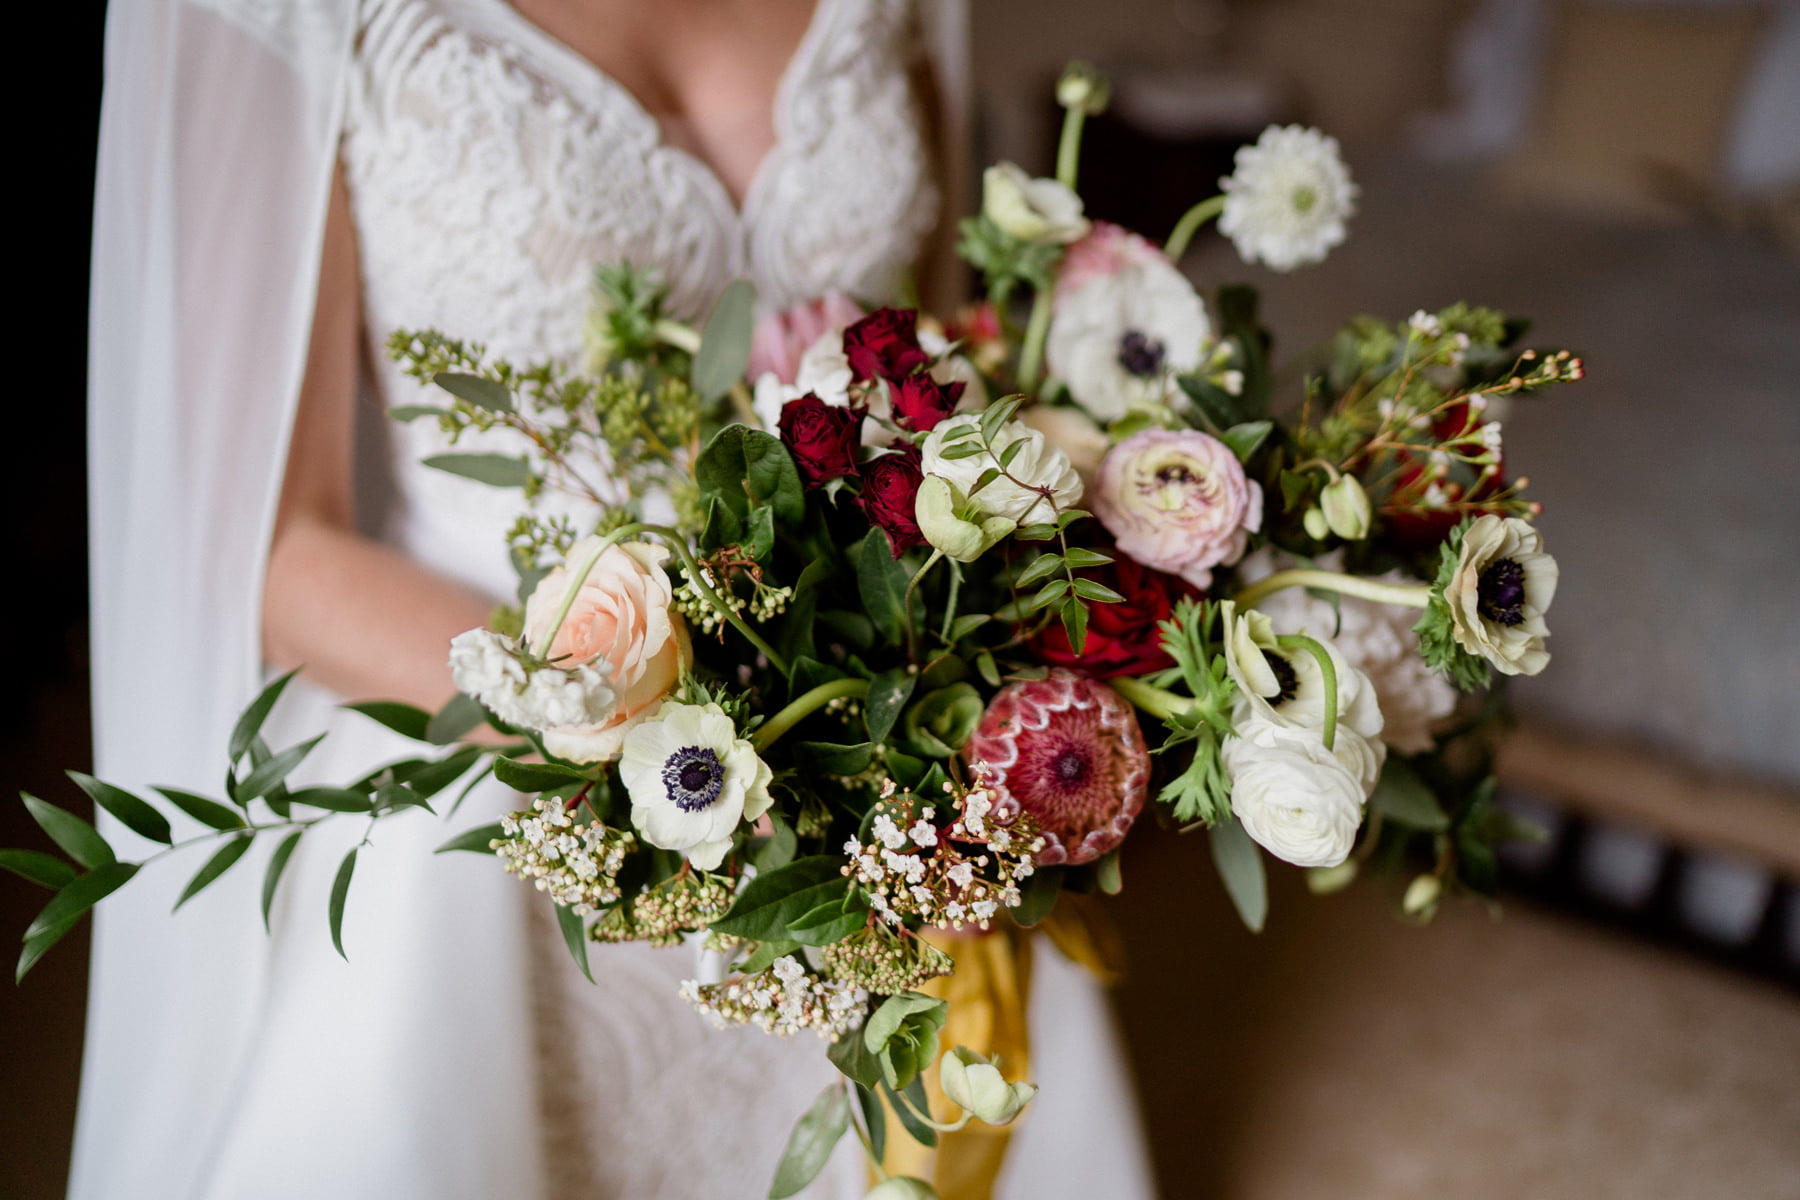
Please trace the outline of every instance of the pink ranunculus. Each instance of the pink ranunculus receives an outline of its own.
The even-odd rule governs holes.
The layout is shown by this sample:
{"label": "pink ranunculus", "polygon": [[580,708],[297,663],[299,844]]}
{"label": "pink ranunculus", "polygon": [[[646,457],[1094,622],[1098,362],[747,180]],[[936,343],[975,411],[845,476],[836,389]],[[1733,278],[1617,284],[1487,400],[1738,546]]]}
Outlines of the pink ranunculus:
{"label": "pink ranunculus", "polygon": [[1261,485],[1249,480],[1229,446],[1202,432],[1153,429],[1138,433],[1113,448],[1103,460],[1090,501],[1096,516],[1114,537],[1119,549],[1144,565],[1180,576],[1199,588],[1210,587],[1214,566],[1234,564],[1245,553],[1249,533],[1261,529],[1263,502]]}
{"label": "pink ranunculus", "polygon": [[619,698],[615,713],[602,724],[547,729],[544,733],[544,746],[553,754],[578,762],[602,761],[616,756],[627,732],[655,712],[693,656],[683,617],[673,609],[673,586],[662,565],[668,552],[652,544],[629,542],[607,548],[588,573],[553,640],[544,646],[576,572],[586,563],[600,539],[588,538],[574,544],[561,565],[541,579],[524,606],[524,638],[531,651],[565,667],[588,663],[605,670]]}
{"label": "pink ranunculus", "polygon": [[751,380],[771,372],[784,384],[795,384],[801,357],[825,333],[840,330],[860,319],[863,314],[859,306],[842,293],[832,292],[819,299],[799,304],[781,312],[764,314],[755,325],[746,374]]}

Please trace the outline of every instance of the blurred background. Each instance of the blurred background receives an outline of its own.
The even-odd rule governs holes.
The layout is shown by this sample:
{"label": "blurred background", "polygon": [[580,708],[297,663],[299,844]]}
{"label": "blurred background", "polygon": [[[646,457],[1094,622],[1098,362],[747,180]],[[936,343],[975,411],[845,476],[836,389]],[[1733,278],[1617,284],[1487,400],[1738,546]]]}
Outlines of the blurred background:
{"label": "blurred background", "polygon": [[[1185,264],[1203,290],[1242,281],[1260,288],[1278,359],[1293,363],[1358,312],[1393,320],[1463,299],[1535,318],[1531,341],[1583,354],[1589,378],[1516,405],[1505,424],[1509,461],[1529,474],[1563,578],[1552,615],[1553,670],[1514,689],[1522,723],[1502,766],[1507,802],[1552,833],[1508,860],[1502,910],[1451,902],[1424,928],[1399,916],[1400,881],[1364,881],[1347,894],[1315,899],[1294,871],[1276,874],[1268,931],[1241,930],[1199,844],[1148,828],[1128,846],[1126,891],[1114,905],[1132,967],[1118,994],[1166,1196],[1181,1197],[1800,1197],[1800,511],[1800,4],[1764,0],[972,0],[979,161],[1006,158],[1047,174],[1058,120],[1049,89],[1067,59],[1085,56],[1113,73],[1114,107],[1089,127],[1082,182],[1091,213],[1160,236],[1231,167],[1233,151],[1271,122],[1312,122],[1339,137],[1363,193],[1349,242],[1321,266],[1286,276],[1243,265],[1223,242],[1199,243]],[[19,399],[33,411],[6,471],[9,559],[33,617],[8,638],[2,784],[73,801],[59,769],[88,763],[80,388],[88,224],[102,5],[88,2],[41,13],[65,83],[57,121],[22,122],[19,162],[50,178],[40,293],[43,361],[60,365]],[[0,1196],[31,1200],[62,1195],[80,1054],[86,937],[74,934],[20,988],[0,987],[0,1061],[12,1103],[0,1107]],[[0,879],[0,926],[22,930],[44,895],[11,875]],[[0,846],[39,844],[22,806],[0,802]]]}

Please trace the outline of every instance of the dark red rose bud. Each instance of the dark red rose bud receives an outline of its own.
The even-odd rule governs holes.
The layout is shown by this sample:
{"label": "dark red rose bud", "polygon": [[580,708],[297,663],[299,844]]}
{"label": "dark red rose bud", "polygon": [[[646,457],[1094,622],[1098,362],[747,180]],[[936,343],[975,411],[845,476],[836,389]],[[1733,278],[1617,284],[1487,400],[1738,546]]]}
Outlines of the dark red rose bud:
{"label": "dark red rose bud", "polygon": [[883,308],[848,326],[844,332],[844,351],[855,380],[866,381],[877,377],[902,378],[931,363],[931,356],[920,348],[916,334],[917,311]]}
{"label": "dark red rose bud", "polygon": [[1116,551],[1114,563],[1077,572],[1116,591],[1124,597],[1123,602],[1089,605],[1089,623],[1083,653],[1074,654],[1061,621],[1052,621],[1029,643],[1033,654],[1046,664],[1068,668],[1094,678],[1147,674],[1175,665],[1161,646],[1158,623],[1171,618],[1176,601],[1199,593],[1183,580],[1143,566]]}
{"label": "dark red rose bud", "polygon": [[920,373],[900,379],[890,379],[893,412],[898,423],[913,432],[928,432],[938,423],[953,413],[966,385],[962,380],[942,385],[928,374]]}
{"label": "dark red rose bud", "polygon": [[870,522],[887,534],[894,558],[899,558],[904,551],[925,541],[915,516],[916,496],[923,478],[921,453],[917,447],[908,442],[898,440],[892,443],[892,450],[862,463],[858,470],[863,485],[858,502]]}
{"label": "dark red rose bud", "polygon": [[815,394],[809,393],[783,405],[778,424],[780,439],[793,456],[799,473],[806,486],[815,487],[855,471],[861,444],[860,428],[864,417],[862,410],[827,405]]}

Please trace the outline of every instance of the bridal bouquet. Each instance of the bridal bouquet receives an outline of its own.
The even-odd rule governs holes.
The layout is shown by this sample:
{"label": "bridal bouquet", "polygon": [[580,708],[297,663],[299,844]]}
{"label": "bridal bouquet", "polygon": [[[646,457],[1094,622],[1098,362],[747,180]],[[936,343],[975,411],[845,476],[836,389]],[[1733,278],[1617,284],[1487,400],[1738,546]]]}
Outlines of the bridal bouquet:
{"label": "bridal bouquet", "polygon": [[[1319,260],[1343,238],[1356,191],[1331,139],[1301,127],[1269,129],[1163,245],[1086,217],[1074,185],[1082,119],[1104,104],[1104,80],[1074,68],[1058,90],[1068,114],[1056,179],[993,166],[961,247],[987,284],[984,304],[944,317],[830,298],[756,322],[749,286],[733,285],[700,331],[668,319],[655,281],[627,268],[601,270],[586,363],[514,365],[437,331],[397,331],[389,350],[440,394],[395,416],[438,423],[452,447],[430,465],[522,494],[509,552],[520,573],[519,601],[448,648],[460,698],[436,715],[388,702],[352,706],[435,749],[340,787],[285,786],[312,743],[274,751],[258,735],[286,680],[271,684],[238,724],[223,798],[157,789],[220,842],[185,896],[229,871],[257,836],[279,837],[263,890],[265,910],[297,841],[338,813],[386,819],[492,775],[522,795],[515,812],[451,839],[544,892],[583,971],[596,943],[694,944],[702,962],[682,994],[712,1022],[819,1034],[843,1076],[800,1121],[769,1195],[800,1191],[850,1128],[882,1164],[891,1120],[925,1146],[971,1121],[1011,1122],[1035,1089],[959,1038],[942,987],[976,934],[1054,922],[1062,896],[1119,890],[1121,842],[1146,823],[1206,832],[1212,859],[1245,922],[1262,926],[1268,857],[1302,868],[1326,892],[1369,863],[1410,874],[1402,908],[1422,919],[1447,891],[1492,891],[1495,842],[1520,832],[1493,804],[1492,751],[1500,709],[1491,677],[1541,672],[1557,571],[1503,455],[1500,415],[1511,396],[1581,377],[1578,358],[1518,346],[1524,324],[1471,305],[1346,325],[1304,380],[1276,376],[1250,288],[1203,297],[1175,265],[1196,230],[1213,217],[1246,260],[1284,271]],[[57,891],[27,935],[20,973],[132,872],[84,820],[28,796],[32,812],[69,858],[7,850],[0,863]],[[169,820],[147,799],[76,774],[93,799],[143,836],[170,843]],[[330,936],[339,941],[357,853],[349,854],[330,897]],[[881,1195],[930,1195],[926,1182],[895,1172]],[[505,745],[464,743],[484,723]]]}

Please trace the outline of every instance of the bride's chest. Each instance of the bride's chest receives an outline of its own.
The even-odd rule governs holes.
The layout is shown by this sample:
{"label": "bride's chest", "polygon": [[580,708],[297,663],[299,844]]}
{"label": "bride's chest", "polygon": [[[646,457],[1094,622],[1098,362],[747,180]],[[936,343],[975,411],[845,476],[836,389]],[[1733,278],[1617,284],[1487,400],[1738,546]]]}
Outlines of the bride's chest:
{"label": "bride's chest", "polygon": [[935,218],[936,204],[908,72],[908,15],[901,0],[819,0],[819,8],[779,84],[774,110],[775,145],[754,174],[741,209],[705,163],[666,142],[656,121],[628,91],[499,0],[385,0],[372,5],[362,25],[347,104],[343,156],[352,191],[370,328],[429,324],[515,355],[562,355],[578,347],[593,267],[623,259],[661,274],[677,316],[700,316],[727,282],[747,275],[768,305],[785,306],[835,289],[884,300]]}

